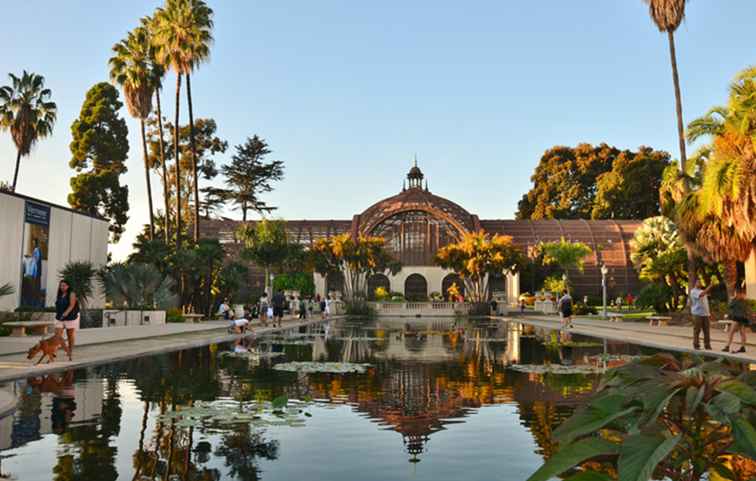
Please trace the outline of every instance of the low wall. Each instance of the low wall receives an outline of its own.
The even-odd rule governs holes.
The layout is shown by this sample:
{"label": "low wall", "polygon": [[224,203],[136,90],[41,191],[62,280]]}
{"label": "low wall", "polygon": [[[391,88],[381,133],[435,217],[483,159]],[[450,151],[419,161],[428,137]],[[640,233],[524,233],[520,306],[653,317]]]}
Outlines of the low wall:
{"label": "low wall", "polygon": [[140,325],[154,325],[166,323],[166,312],[153,310],[106,310],[103,311],[103,327],[127,326]]}
{"label": "low wall", "polygon": [[467,315],[470,309],[470,305],[465,303],[443,302],[393,302],[389,303],[381,302],[374,302],[369,304],[375,309],[377,316],[408,317],[447,317],[459,315]]}

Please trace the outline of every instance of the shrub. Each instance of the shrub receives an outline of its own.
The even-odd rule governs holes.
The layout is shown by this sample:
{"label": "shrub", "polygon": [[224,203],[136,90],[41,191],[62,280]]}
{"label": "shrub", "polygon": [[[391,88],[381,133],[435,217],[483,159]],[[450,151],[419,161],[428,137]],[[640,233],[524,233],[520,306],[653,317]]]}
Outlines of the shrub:
{"label": "shrub", "polygon": [[560,293],[566,289],[567,289],[567,282],[560,276],[549,276],[544,281],[544,290],[552,292]]}
{"label": "shrub", "polygon": [[653,283],[642,288],[636,303],[639,307],[646,308],[653,308],[656,313],[669,312],[669,302],[672,295],[672,291],[670,287],[665,284],[657,283]]}
{"label": "shrub", "polygon": [[678,359],[667,353],[636,360],[607,372],[590,400],[554,431],[553,436],[560,448],[527,481],[546,481],[579,467],[585,469],[568,479],[607,481],[614,479],[641,481],[656,479],[696,481],[703,479],[716,479],[748,479],[738,468],[756,457],[756,432],[753,423],[756,418],[756,378],[739,364],[728,364],[721,359],[708,362],[697,356]]}
{"label": "shrub", "polygon": [[587,315],[591,314],[594,315],[598,314],[597,309],[594,307],[586,304],[582,302],[575,302],[574,307],[574,315]]}
{"label": "shrub", "polygon": [[361,300],[357,300],[345,303],[345,314],[349,316],[356,317],[366,318],[371,319],[376,316],[375,309],[366,302]]}
{"label": "shrub", "polygon": [[443,297],[441,293],[436,291],[430,293],[430,296],[429,296],[432,301],[442,301],[443,299]]}
{"label": "shrub", "polygon": [[377,301],[382,302],[389,298],[390,295],[388,291],[383,287],[377,287],[375,290],[374,294]]}
{"label": "shrub", "polygon": [[185,322],[183,315],[182,310],[178,308],[170,308],[166,313],[166,322],[176,323],[180,323]]}
{"label": "shrub", "polygon": [[314,295],[315,287],[312,273],[298,272],[292,273],[280,274],[275,277],[273,283],[274,290],[293,290],[297,291],[304,296],[310,296]]}

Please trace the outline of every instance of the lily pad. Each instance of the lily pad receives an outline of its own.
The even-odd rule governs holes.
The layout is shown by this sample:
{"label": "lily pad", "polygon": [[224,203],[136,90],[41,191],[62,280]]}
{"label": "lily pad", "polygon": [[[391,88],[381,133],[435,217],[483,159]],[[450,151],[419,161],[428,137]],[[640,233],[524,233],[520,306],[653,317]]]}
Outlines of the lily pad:
{"label": "lily pad", "polygon": [[365,373],[370,364],[347,363],[337,362],[289,362],[277,364],[273,367],[274,370],[290,372],[309,373],[334,373],[338,374],[345,373]]}
{"label": "lily pad", "polygon": [[602,368],[591,365],[575,365],[567,366],[555,364],[545,365],[520,364],[518,365],[511,365],[507,367],[510,369],[518,372],[540,374],[561,374],[565,375],[572,374],[596,374],[604,372]]}

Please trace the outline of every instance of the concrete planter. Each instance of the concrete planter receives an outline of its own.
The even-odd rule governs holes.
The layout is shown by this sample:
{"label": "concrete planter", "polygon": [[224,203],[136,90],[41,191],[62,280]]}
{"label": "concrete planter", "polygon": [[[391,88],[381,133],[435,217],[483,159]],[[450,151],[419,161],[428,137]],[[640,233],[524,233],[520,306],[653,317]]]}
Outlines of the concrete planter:
{"label": "concrete planter", "polygon": [[148,325],[165,324],[166,320],[166,312],[155,310],[103,310],[103,327],[133,326],[136,325]]}

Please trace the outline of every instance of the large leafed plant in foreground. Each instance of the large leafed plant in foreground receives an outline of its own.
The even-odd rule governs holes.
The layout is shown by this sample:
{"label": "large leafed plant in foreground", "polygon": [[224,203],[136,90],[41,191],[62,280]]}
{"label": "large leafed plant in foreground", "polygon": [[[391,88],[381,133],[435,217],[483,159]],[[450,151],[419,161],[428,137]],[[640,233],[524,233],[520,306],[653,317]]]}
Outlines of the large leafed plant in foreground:
{"label": "large leafed plant in foreground", "polygon": [[756,374],[737,364],[730,365],[721,360],[706,362],[697,357],[679,360],[669,355],[660,354],[632,362],[607,372],[593,398],[553,433],[561,448],[527,481],[546,481],[564,473],[570,481],[644,481],[654,479],[669,479],[675,481],[694,481],[706,479],[751,480],[756,459]]}

